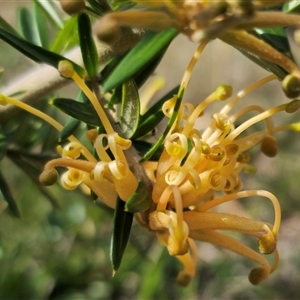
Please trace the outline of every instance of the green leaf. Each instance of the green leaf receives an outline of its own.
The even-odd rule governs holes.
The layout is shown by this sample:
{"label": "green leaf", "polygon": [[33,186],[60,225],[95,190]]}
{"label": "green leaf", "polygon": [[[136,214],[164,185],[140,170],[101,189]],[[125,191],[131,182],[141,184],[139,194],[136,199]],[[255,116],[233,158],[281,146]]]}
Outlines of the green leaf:
{"label": "green leaf", "polygon": [[28,42],[25,40],[13,35],[6,31],[0,28],[0,38],[25,55],[31,59],[39,63],[45,63],[57,68],[60,61],[64,60],[68,60],[73,66],[75,70],[80,76],[84,77],[86,73],[84,69],[83,69],[78,65],[66,58],[62,56],[44,49],[40,47]]}
{"label": "green leaf", "polygon": [[279,66],[269,61],[259,57],[256,55],[241,48],[238,47],[234,47],[238,50],[249,59],[256,63],[256,64],[260,66],[266,70],[273,73],[281,80],[283,80],[287,74],[288,74],[286,70],[285,70]]}
{"label": "green leaf", "polygon": [[[59,141],[63,141],[69,138],[76,130],[79,126],[81,122],[81,121],[72,117],[69,117],[63,129],[60,133],[59,136]],[[85,94],[81,91],[80,91],[77,97],[76,101],[80,103],[89,103],[89,101]]]}
{"label": "green leaf", "polygon": [[10,33],[16,36],[20,36],[18,32],[8,23],[0,16],[0,28],[1,28]]}
{"label": "green leaf", "polygon": [[276,49],[281,52],[288,53],[290,50],[289,44],[286,35],[285,30],[281,27],[277,27],[279,28],[266,28],[262,29],[260,28],[256,28],[255,31],[262,39]]}
{"label": "green leaf", "polygon": [[6,181],[1,172],[0,173],[0,190],[3,196],[5,201],[8,203],[8,207],[14,216],[20,218],[21,216],[19,209],[16,202],[13,197],[9,187]]}
{"label": "green leaf", "polygon": [[284,3],[283,8],[283,12],[290,13],[295,13],[300,12],[300,4],[299,0],[294,0]]}
{"label": "green leaf", "polygon": [[110,109],[115,112],[116,111],[114,107],[114,105],[122,103],[122,96],[123,94],[122,89],[123,91],[122,85],[118,87],[114,90],[114,91],[108,102],[105,106],[106,106],[106,108]]}
{"label": "green leaf", "polygon": [[[154,145],[150,143],[142,140],[133,140],[132,142],[134,147],[138,152],[140,156],[144,156],[153,146]],[[156,150],[151,156],[149,159],[149,160],[154,161],[158,161],[162,153],[163,149],[163,145],[160,145]]]}
{"label": "green leaf", "polygon": [[25,176],[29,176],[30,178],[37,187],[42,194],[47,198],[51,204],[51,205],[57,209],[61,207],[59,203],[56,198],[52,195],[48,189],[42,185],[41,184],[38,179],[41,172],[41,170],[40,169],[36,167],[36,161],[32,162],[23,158],[22,159],[22,154],[15,152],[17,153],[8,153],[9,158],[27,175]]}
{"label": "green leaf", "polygon": [[41,46],[41,42],[40,38],[39,33],[37,30],[38,27],[36,23],[34,18],[31,13],[27,8],[23,7],[19,10],[19,18],[20,29],[24,38],[29,42],[39,46]]}
{"label": "green leaf", "polygon": [[140,72],[134,76],[134,79],[136,83],[138,88],[142,87],[143,85],[149,78],[154,72],[156,68],[164,56],[167,49],[164,49],[164,50],[146,65],[144,65]]}
{"label": "green leaf", "polygon": [[100,16],[101,16],[106,12],[108,11],[110,7],[107,5],[106,1],[100,1],[102,2],[95,0],[87,0],[87,1],[93,10]]}
{"label": "green leaf", "polygon": [[148,32],[138,44],[132,49],[129,52],[103,83],[103,88],[104,92],[110,91],[118,86],[130,78],[132,78],[146,65],[147,65],[163,51],[165,50],[173,39],[177,34],[176,30],[172,28],[166,30],[158,32]]}
{"label": "green leaf", "polygon": [[125,202],[118,197],[115,211],[114,216],[114,222],[113,233],[111,241],[111,253],[110,257],[114,273],[119,269],[129,238],[133,219],[133,213],[125,211]]}
{"label": "green leaf", "polygon": [[4,131],[1,125],[0,128],[0,161],[1,161],[3,157],[4,157],[6,153],[7,143],[7,139]]}
{"label": "green leaf", "polygon": [[98,72],[98,66],[99,68],[97,49],[93,38],[91,24],[90,19],[88,15],[84,13],[81,13],[78,17],[78,29],[80,45],[82,56],[85,68],[89,77],[94,77]]}
{"label": "green leaf", "polygon": [[152,201],[151,197],[152,196],[147,193],[147,188],[143,182],[141,181],[140,180],[138,186],[136,190],[129,198],[126,202],[125,207],[125,211],[128,211],[132,213],[141,212],[143,212],[150,208]]}
{"label": "green leaf", "polygon": [[54,8],[54,4],[50,1],[38,0],[34,0],[34,1],[45,13],[47,17],[55,26],[59,28],[63,28],[63,23],[62,19]]}
{"label": "green leaf", "polygon": [[169,132],[177,118],[178,113],[179,111],[183,96],[185,91],[184,88],[180,88],[178,92],[176,102],[174,107],[173,112],[162,135],[159,138],[149,151],[142,157],[141,162],[145,161],[150,159],[152,155],[154,155],[158,149],[159,149]]}
{"label": "green leaf", "polygon": [[48,33],[47,22],[45,22],[45,17],[46,15],[39,5],[38,5],[35,3],[34,2],[33,9],[33,15],[36,26],[36,33],[40,42],[40,44],[39,45],[47,49],[49,45],[49,35]]}
{"label": "green leaf", "polygon": [[102,126],[101,120],[99,118],[93,106],[90,102],[88,103],[81,103],[71,99],[63,98],[56,98],[49,102],[62,111],[70,116],[87,124],[94,126]]}
{"label": "green leaf", "polygon": [[138,90],[134,80],[130,80],[122,85],[122,95],[121,114],[119,119],[120,127],[120,135],[127,139],[131,138],[134,134],[137,128],[139,122],[140,112],[140,102]]}
{"label": "green leaf", "polygon": [[78,128],[80,125],[81,121],[72,117],[69,117],[67,121],[59,135],[59,142],[67,140],[70,136],[74,134],[74,133]]}
{"label": "green leaf", "polygon": [[58,53],[62,53],[65,49],[67,49],[70,44],[74,41],[74,37],[75,35],[77,40],[76,30],[75,32],[74,28],[76,27],[77,21],[77,16],[73,16],[67,20],[65,23],[63,27],[59,32],[51,48],[51,51]]}
{"label": "green leaf", "polygon": [[145,135],[150,132],[162,121],[165,116],[162,110],[162,106],[164,102],[173,97],[177,92],[179,88],[179,84],[165,95],[148,110],[144,115],[140,117],[140,121],[137,129],[133,137],[131,138],[136,139],[137,139]]}

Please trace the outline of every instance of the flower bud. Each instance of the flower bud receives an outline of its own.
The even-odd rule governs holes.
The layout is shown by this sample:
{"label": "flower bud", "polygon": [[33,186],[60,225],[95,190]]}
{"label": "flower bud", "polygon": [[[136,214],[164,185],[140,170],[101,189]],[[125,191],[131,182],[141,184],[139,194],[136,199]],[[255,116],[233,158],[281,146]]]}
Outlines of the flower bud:
{"label": "flower bud", "polygon": [[94,28],[94,32],[99,40],[106,43],[111,45],[116,43],[117,42],[118,42],[121,37],[122,33],[122,28],[114,18],[110,17],[110,15],[107,15],[102,18],[98,20],[95,24]]}
{"label": "flower bud", "polygon": [[72,15],[80,13],[85,7],[85,1],[83,0],[60,0],[61,6],[64,11],[65,12],[70,15]]}

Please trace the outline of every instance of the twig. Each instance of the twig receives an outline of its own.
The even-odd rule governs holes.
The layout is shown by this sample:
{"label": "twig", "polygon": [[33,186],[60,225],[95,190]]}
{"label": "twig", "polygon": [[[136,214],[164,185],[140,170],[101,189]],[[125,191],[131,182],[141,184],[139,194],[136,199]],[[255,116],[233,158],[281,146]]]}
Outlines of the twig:
{"label": "twig", "polygon": [[[34,69],[23,75],[1,91],[2,94],[9,95],[20,93],[17,97],[19,100],[28,104],[32,104],[37,101],[42,99],[50,93],[73,82],[62,78],[56,69],[47,65],[39,65]],[[101,67],[113,56],[128,49],[137,43],[144,34],[144,30],[133,30],[129,29],[124,32],[120,41],[113,45],[109,45],[99,42],[98,43],[98,55]],[[18,109],[13,106],[8,105],[6,106],[0,106],[0,124],[3,123],[15,114]],[[79,48],[76,48],[65,54],[65,56],[78,64],[82,66],[82,56]]]}

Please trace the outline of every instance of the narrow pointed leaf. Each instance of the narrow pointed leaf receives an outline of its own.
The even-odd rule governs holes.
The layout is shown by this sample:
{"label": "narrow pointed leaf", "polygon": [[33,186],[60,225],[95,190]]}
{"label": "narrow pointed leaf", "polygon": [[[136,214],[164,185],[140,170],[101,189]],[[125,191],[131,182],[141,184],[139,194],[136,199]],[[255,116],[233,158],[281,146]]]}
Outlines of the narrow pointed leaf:
{"label": "narrow pointed leaf", "polygon": [[83,13],[78,16],[78,29],[80,45],[83,60],[85,68],[89,77],[91,77],[95,76],[98,72],[98,66],[99,68],[97,49],[93,38],[91,24],[90,19],[88,15],[84,13]]}
{"label": "narrow pointed leaf", "polygon": [[27,8],[23,7],[19,10],[19,19],[20,29],[24,38],[29,42],[39,46],[41,46],[41,42],[39,34],[37,30],[37,25],[34,18],[30,11]]}
{"label": "narrow pointed leaf", "polygon": [[[76,30],[75,32],[74,28],[76,28],[77,21],[77,17],[76,16],[72,16],[72,17],[68,19],[69,20],[65,22],[64,26],[59,32],[50,50],[57,53],[61,53],[65,50],[71,45],[73,44],[74,40],[77,40]],[[76,38],[73,37],[76,36]]]}
{"label": "narrow pointed leaf", "polygon": [[140,121],[137,129],[133,137],[133,139],[137,139],[145,135],[150,132],[162,121],[165,116],[162,110],[162,106],[164,102],[173,97],[177,92],[179,88],[179,84],[165,95],[150,108],[144,115],[140,116]]}
{"label": "narrow pointed leaf", "polygon": [[62,56],[44,49],[40,47],[28,42],[25,40],[13,35],[6,31],[0,28],[0,38],[25,55],[31,59],[39,63],[45,63],[57,68],[60,61],[67,60],[71,62],[74,68],[79,75],[84,77],[86,73],[84,69],[83,69],[78,65],[66,58]]}
{"label": "narrow pointed leaf", "polygon": [[133,78],[136,74],[140,72],[143,67],[148,64],[163,51],[165,50],[173,39],[177,34],[177,31],[172,28],[159,32],[148,32],[138,44],[132,49],[128,53],[121,62],[108,77],[103,84],[103,88],[105,92],[109,91],[113,89],[121,84],[130,78]]}
{"label": "narrow pointed leaf", "polygon": [[111,241],[111,264],[115,273],[119,268],[126,248],[129,238],[132,225],[133,218],[133,214],[125,211],[125,202],[118,198],[114,215],[114,222],[113,233]]}
{"label": "narrow pointed leaf", "polygon": [[139,73],[134,76],[134,79],[138,88],[142,87],[143,85],[149,78],[154,72],[158,65],[161,61],[164,56],[167,49],[165,48],[164,50],[146,65],[144,66],[143,67]]}
{"label": "narrow pointed leaf", "polygon": [[85,123],[94,126],[102,126],[102,124],[94,108],[91,103],[81,103],[71,99],[63,98],[55,98],[49,103],[55,106],[65,113],[72,117]]}
{"label": "narrow pointed leaf", "polygon": [[286,34],[283,28],[280,27],[276,28],[265,28],[263,29],[259,28],[255,29],[255,32],[266,42],[276,49],[281,52],[287,53],[291,50],[290,49]]}
{"label": "narrow pointed leaf", "polygon": [[172,127],[177,118],[178,113],[179,111],[183,96],[185,91],[184,88],[180,88],[176,97],[177,97],[175,106],[174,107],[173,112],[162,135],[159,138],[149,151],[142,157],[141,162],[144,161],[148,160],[152,157],[151,156],[155,154],[162,144]]}
{"label": "narrow pointed leaf", "polygon": [[138,90],[134,80],[130,80],[123,84],[122,89],[122,95],[121,114],[119,122],[120,124],[120,135],[125,138],[129,139],[133,136],[137,128],[139,120],[140,114],[140,102]]}
{"label": "narrow pointed leaf", "polygon": [[[132,142],[134,147],[138,152],[141,157],[142,157],[152,149],[153,145],[154,144],[149,143],[149,142],[141,140],[133,140]],[[162,153],[163,149],[163,145],[160,145],[151,156],[149,159],[149,160],[154,161],[158,161]]]}
{"label": "narrow pointed leaf", "polygon": [[35,3],[34,2],[33,9],[33,15],[36,26],[36,33],[39,39],[40,43],[39,45],[47,49],[49,46],[49,37],[47,25],[47,22],[45,22],[45,14],[41,7]]}
{"label": "narrow pointed leaf", "polygon": [[275,74],[279,79],[283,80],[287,74],[288,74],[286,70],[275,64],[257,56],[258,55],[252,54],[252,53],[241,48],[235,47],[238,50],[249,59],[266,70]]}
{"label": "narrow pointed leaf", "polygon": [[[60,133],[59,136],[59,140],[62,141],[66,140],[67,139],[76,131],[79,126],[81,122],[81,121],[72,117],[69,117],[63,129]],[[80,91],[77,97],[76,101],[80,103],[89,103],[89,101],[86,96],[82,91]]]}
{"label": "narrow pointed leaf", "polygon": [[8,23],[1,17],[1,16],[0,14],[0,28],[1,28],[10,33],[16,36],[20,36],[18,32]]}
{"label": "narrow pointed leaf", "polygon": [[283,11],[287,13],[299,13],[300,11],[300,4],[299,0],[293,0],[291,1],[287,1],[289,2],[284,3],[283,7]]}
{"label": "narrow pointed leaf", "polygon": [[125,211],[128,211],[132,213],[141,212],[143,212],[150,208],[152,202],[151,195],[149,195],[147,191],[147,187],[145,186],[144,182],[140,181],[136,190],[130,197],[126,202],[125,207]]}
{"label": "narrow pointed leaf", "polygon": [[59,15],[54,7],[54,3],[53,3],[50,1],[38,0],[34,0],[37,5],[41,7],[41,8],[45,13],[47,17],[55,26],[59,28],[63,28],[63,23],[62,19]]}
{"label": "narrow pointed leaf", "polygon": [[1,172],[0,173],[0,190],[4,198],[4,200],[8,203],[8,207],[9,209],[15,217],[20,218],[21,216],[19,209],[15,200],[13,197],[9,187],[6,181]]}
{"label": "narrow pointed leaf", "polygon": [[[93,10],[100,16],[104,14],[106,12],[107,12],[110,7],[105,3],[107,2],[105,1],[101,2],[96,0],[87,0]],[[104,5],[106,4],[106,6]]]}
{"label": "narrow pointed leaf", "polygon": [[64,126],[63,130],[60,132],[59,137],[59,142],[67,140],[70,136],[74,134],[74,133],[78,128],[80,125],[81,121],[72,117],[69,117],[65,125]]}
{"label": "narrow pointed leaf", "polygon": [[100,75],[101,81],[105,81],[106,79],[114,69],[120,62],[123,58],[126,55],[122,53],[115,56],[109,61],[100,73]]}

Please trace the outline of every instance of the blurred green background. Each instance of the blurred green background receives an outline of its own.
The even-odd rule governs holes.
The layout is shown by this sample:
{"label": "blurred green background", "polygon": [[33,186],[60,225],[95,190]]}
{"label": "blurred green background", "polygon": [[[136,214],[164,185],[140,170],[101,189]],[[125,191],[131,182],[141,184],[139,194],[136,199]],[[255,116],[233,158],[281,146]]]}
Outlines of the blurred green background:
{"label": "blurred green background", "polygon": [[[8,156],[0,163],[1,170],[17,201],[22,215],[21,220],[14,217],[6,210],[6,205],[0,193],[0,299],[186,299],[299,299],[300,269],[300,249],[299,152],[300,148],[299,135],[292,132],[278,133],[279,151],[277,157],[270,159],[265,157],[258,151],[253,151],[252,163],[259,168],[255,175],[245,175],[245,188],[258,189],[265,189],[275,194],[281,202],[283,214],[282,225],[278,245],[281,258],[280,265],[276,272],[258,286],[252,286],[246,277],[255,264],[234,254],[207,244],[199,243],[199,259],[197,275],[188,288],[181,288],[175,284],[176,276],[181,267],[156,240],[154,236],[134,223],[130,241],[120,269],[113,279],[109,257],[110,251],[109,247],[112,228],[112,211],[94,202],[80,190],[68,192],[58,186],[46,189],[51,196],[46,197],[28,176],[34,171],[30,169],[31,157],[26,157],[27,165],[18,165],[18,145],[38,154],[39,168],[33,172],[38,175],[45,161],[54,155],[57,133],[47,125],[25,113],[21,112],[2,127],[8,137]],[[232,84],[235,92],[267,74],[232,48],[214,40],[205,51],[194,72],[185,100],[197,103],[220,84]],[[156,73],[166,79],[165,89],[157,94],[156,99],[165,91],[178,84],[196,46],[183,37],[179,37],[172,44]],[[6,69],[0,83],[2,87],[34,65],[0,40],[0,66]],[[226,204],[226,210],[251,216],[256,219],[273,220],[273,211],[270,203],[262,199],[248,200],[237,203]],[[284,103],[286,99],[281,91],[278,82],[274,82],[241,100],[262,103],[266,107],[273,103]],[[16,25],[16,7],[30,4],[22,1],[0,3],[1,14],[12,24]],[[281,115],[274,119],[274,124],[281,124],[288,119]],[[57,200],[59,208],[54,208],[49,201],[49,197]],[[69,95],[73,88],[60,90],[60,95]],[[300,120],[296,115],[289,118],[289,122]],[[48,108],[49,114],[58,114],[54,109]],[[43,144],[39,143],[41,135],[45,137]],[[45,101],[37,106],[48,106]],[[207,121],[211,114],[207,113],[207,118],[203,122]]]}

